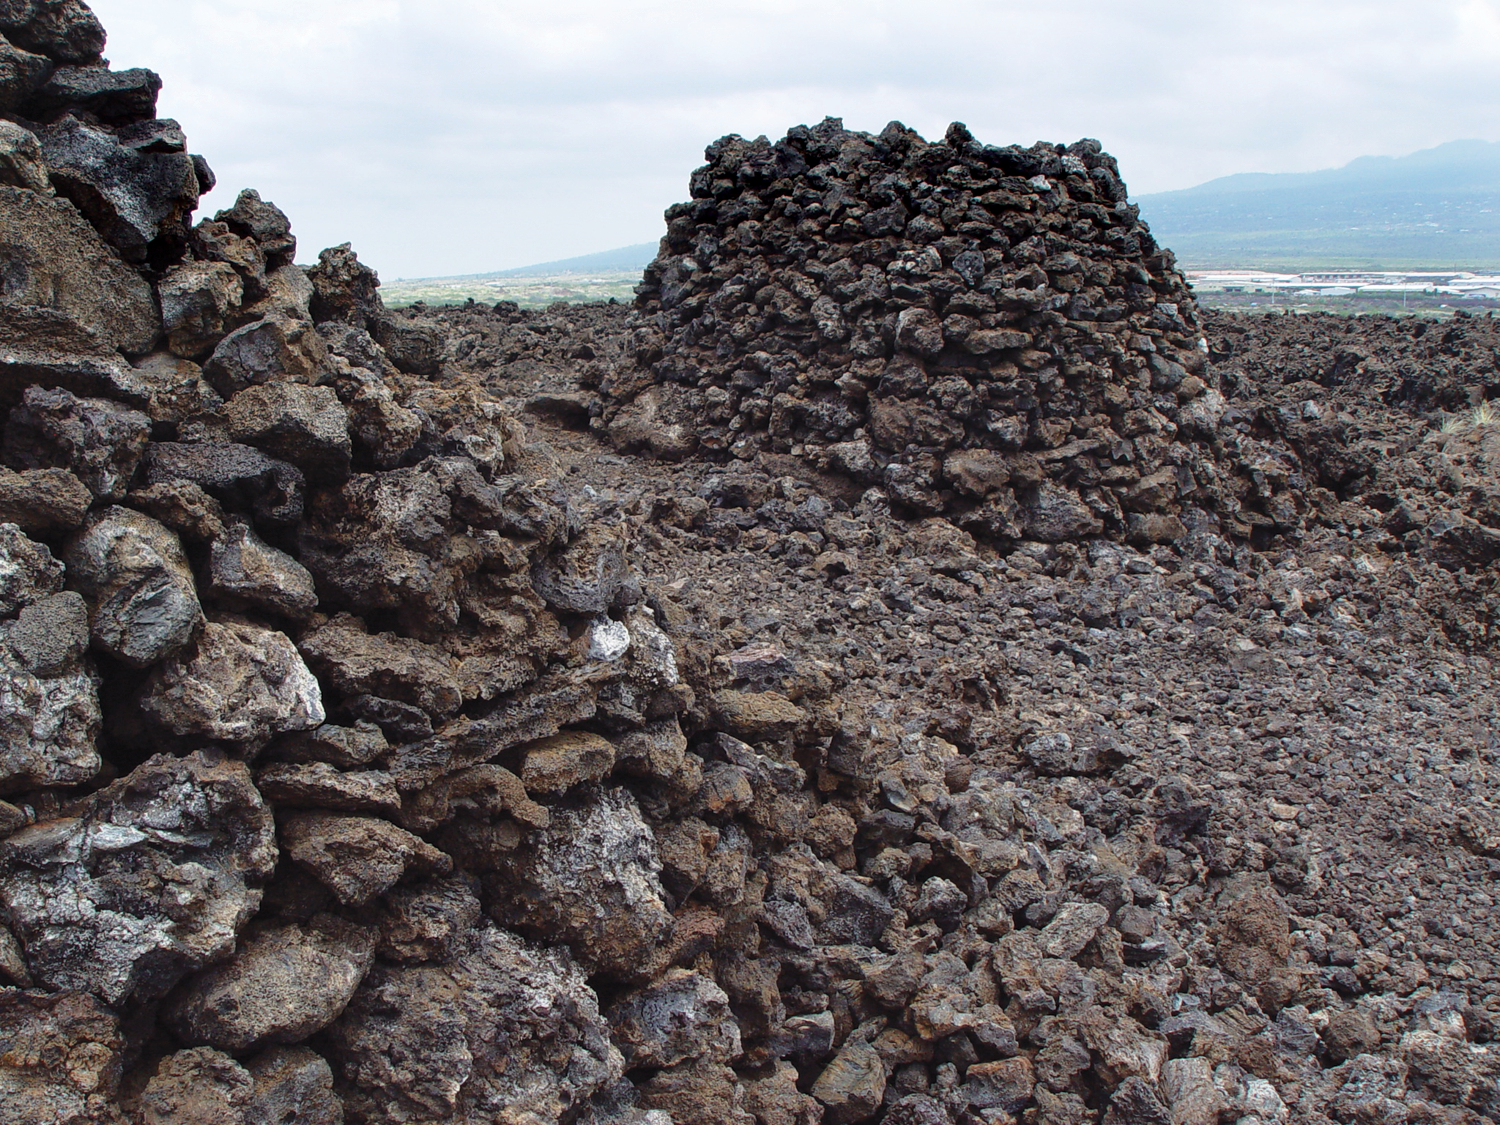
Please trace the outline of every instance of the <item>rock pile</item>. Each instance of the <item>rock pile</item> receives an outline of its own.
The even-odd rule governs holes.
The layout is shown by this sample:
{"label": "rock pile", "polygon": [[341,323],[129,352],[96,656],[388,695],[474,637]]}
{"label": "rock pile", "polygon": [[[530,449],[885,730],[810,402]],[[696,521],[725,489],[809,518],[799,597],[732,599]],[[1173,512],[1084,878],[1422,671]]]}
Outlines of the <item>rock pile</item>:
{"label": "rock pile", "polygon": [[[1482,1123],[1497,1111],[1485,997],[1431,988],[1404,1008],[1352,1000],[1393,965],[1342,925],[1292,915],[1287,894],[1312,887],[1316,863],[1284,831],[1226,836],[1207,786],[1146,768],[1122,738],[1009,708],[1005,668],[972,655],[1013,641],[1017,610],[1050,631],[1014,686],[1132,645],[1127,631],[1224,625],[1250,555],[1198,523],[1267,509],[1221,503],[1204,450],[1247,449],[1190,421],[1219,409],[1192,318],[1171,266],[1116,203],[1112,164],[1093,148],[991,154],[955,131],[942,147],[821,127],[780,148],[721,145],[700,184],[715,242],[653,274],[647,297],[686,311],[724,253],[768,283],[760,322],[724,296],[725,339],[763,340],[743,364],[699,333],[635,331],[627,346],[661,361],[631,394],[608,318],[589,311],[583,333],[501,309],[498,337],[384,310],[375,277],[345,245],[300,268],[286,215],[250,191],[213,219],[187,225],[208,173],[171,122],[153,120],[156,77],[102,64],[103,31],[79,0],[1,4],[6,278],[0,332],[0,975],[0,1119],[102,1125],[491,1123],[589,1125],[1007,1125],[1274,1125],[1286,1121]],[[953,521],[898,522],[875,492],[857,506],[757,468],[689,466],[694,488],[612,495],[595,447],[572,459],[540,441],[472,368],[503,354],[518,379],[527,363],[585,364],[614,400],[603,414],[576,388],[529,396],[532,414],[660,444],[681,408],[712,450],[802,453],[997,538],[1179,537],[1149,554],[1110,542],[1023,546],[1005,567]],[[806,633],[844,647],[792,654],[758,636],[776,591],[766,558],[801,584]],[[784,222],[845,254],[801,257],[797,276],[869,293],[832,314],[753,239],[782,237]],[[1286,572],[1275,606],[1290,624],[1346,596]],[[1489,806],[1470,799],[1462,829],[1479,854],[1496,848]],[[812,431],[832,387],[862,414],[847,430]],[[707,600],[689,576],[748,558]],[[1091,228],[1123,272],[1046,240],[1092,245]],[[829,184],[794,220],[785,205],[817,174]],[[932,405],[965,384],[974,409]],[[808,333],[802,299],[833,327]],[[1479,774],[1445,768],[1450,793]],[[1199,911],[1210,874],[1220,909]],[[878,661],[858,636],[891,640]],[[970,623],[938,602],[979,606]]]}
{"label": "rock pile", "polygon": [[1219,430],[1226,403],[1208,361],[1194,303],[1169,251],[1158,248],[1128,200],[1115,163],[1095,141],[1005,149],[979,144],[961,124],[933,144],[895,122],[878,135],[850,132],[830,118],[818,126],[794,128],[778,143],[729,136],[710,146],[692,181],[692,200],[667,210],[668,231],[639,291],[632,359],[604,380],[608,434],[617,446],[671,458],[693,454],[750,459],[760,450],[794,454],[865,484],[883,484],[899,507],[920,515],[944,514],[988,540],[1061,542],[1105,534],[1147,543],[1171,540],[1205,521],[1220,521],[1240,534],[1295,526],[1298,509],[1284,483],[1255,470],[1259,449]]}

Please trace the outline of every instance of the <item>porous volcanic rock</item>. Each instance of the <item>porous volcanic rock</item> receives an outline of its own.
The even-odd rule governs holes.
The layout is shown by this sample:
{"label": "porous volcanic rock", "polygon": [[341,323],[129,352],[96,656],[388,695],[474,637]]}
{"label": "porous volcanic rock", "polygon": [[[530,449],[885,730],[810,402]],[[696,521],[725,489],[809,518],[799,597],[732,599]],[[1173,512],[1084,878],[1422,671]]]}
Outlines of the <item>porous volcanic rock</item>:
{"label": "porous volcanic rock", "polygon": [[1284,524],[1290,499],[1251,495],[1238,449],[1211,448],[1224,405],[1191,297],[1169,251],[1158,247],[1129,203],[1115,163],[1095,141],[1005,149],[981,144],[959,123],[933,144],[896,122],[877,135],[852,132],[829,118],[814,128],[798,126],[777,143],[729,136],[711,145],[692,181],[692,200],[667,210],[668,231],[639,291],[628,361],[603,378],[605,428],[616,444],[674,458],[694,453],[751,460],[760,452],[791,453],[862,483],[884,484],[895,503],[917,514],[950,514],[956,523],[993,539],[1062,542],[1106,533],[1157,542],[1199,518]]}
{"label": "porous volcanic rock", "polygon": [[111,1004],[163,994],[185,974],[232,951],[240,928],[253,916],[260,900],[259,886],[270,875],[276,854],[271,817],[242,763],[200,751],[181,759],[159,755],[86,801],[75,815],[38,822],[0,842],[0,904],[22,947],[30,973],[48,988],[91,992]]}
{"label": "porous volcanic rock", "polygon": [[474,932],[466,948],[447,964],[400,967],[377,964],[329,1033],[346,1103],[361,1121],[394,1123],[415,1120],[488,1120],[510,1125],[561,1119],[578,1111],[594,1093],[620,1076],[624,1065],[599,1015],[596,997],[566,952],[532,947],[504,931],[486,926]]}

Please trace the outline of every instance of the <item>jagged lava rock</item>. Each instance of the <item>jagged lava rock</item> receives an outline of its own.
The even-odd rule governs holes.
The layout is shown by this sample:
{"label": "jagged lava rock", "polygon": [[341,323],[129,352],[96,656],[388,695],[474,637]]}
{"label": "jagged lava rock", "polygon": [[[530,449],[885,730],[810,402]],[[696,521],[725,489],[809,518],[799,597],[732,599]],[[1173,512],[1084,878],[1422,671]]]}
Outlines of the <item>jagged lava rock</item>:
{"label": "jagged lava rock", "polygon": [[116,502],[124,497],[149,439],[151,420],[146,414],[104,399],[81,399],[64,390],[30,387],[24,392],[21,404],[11,412],[5,426],[3,454],[8,464],[17,469],[66,468],[84,482],[98,499]]}
{"label": "jagged lava rock", "polygon": [[121,1081],[124,1041],[116,1015],[93,997],[73,990],[49,993],[0,989],[0,1115],[7,1121],[86,1125],[117,1120],[109,1108]]}
{"label": "jagged lava rock", "polygon": [[94,778],[102,765],[96,742],[102,723],[98,694],[98,676],[83,658],[88,641],[87,612],[79,595],[67,592],[36,601],[22,609],[15,622],[0,621],[0,792],[12,792],[38,786],[82,784]]}
{"label": "jagged lava rock", "polygon": [[182,983],[164,1005],[164,1018],[184,1042],[238,1053],[277,1043],[298,1043],[338,1018],[373,961],[377,931],[324,913],[304,925],[289,923],[249,929],[232,959]]}
{"label": "jagged lava rock", "polygon": [[620,1076],[624,1065],[598,1012],[597,998],[565,950],[529,946],[509,933],[487,926],[474,933],[465,948],[446,964],[403,967],[376,964],[329,1035],[347,1106],[356,1119],[380,1125],[422,1120],[492,1121],[500,1125],[521,1125],[565,1119],[578,1111],[594,1093]]}
{"label": "jagged lava rock", "polygon": [[89,603],[92,639],[100,649],[133,667],[144,668],[180,651],[191,642],[203,619],[191,570],[178,538],[162,524],[132,509],[116,506],[94,512],[64,550],[70,582],[80,590]]}
{"label": "jagged lava rock", "polygon": [[271,815],[253,786],[244,764],[199,751],[184,758],[156,756],[83,803],[76,815],[31,825],[0,843],[0,899],[34,976],[47,987],[92,992],[108,1003],[161,995],[187,973],[232,951],[239,931],[260,904],[259,884],[270,875],[276,856]]}
{"label": "jagged lava rock", "polygon": [[607,788],[596,798],[553,807],[549,825],[529,831],[519,849],[493,857],[498,869],[484,878],[486,889],[495,899],[495,920],[541,940],[562,940],[589,970],[612,978],[630,980],[648,964],[652,951],[672,925],[663,901],[655,839],[628,790]]}
{"label": "jagged lava rock", "polygon": [[326,720],[320,686],[289,639],[282,633],[249,624],[211,622],[205,625],[190,656],[171,659],[153,670],[140,705],[144,713],[162,727],[178,735],[258,745],[279,734],[316,728]]}

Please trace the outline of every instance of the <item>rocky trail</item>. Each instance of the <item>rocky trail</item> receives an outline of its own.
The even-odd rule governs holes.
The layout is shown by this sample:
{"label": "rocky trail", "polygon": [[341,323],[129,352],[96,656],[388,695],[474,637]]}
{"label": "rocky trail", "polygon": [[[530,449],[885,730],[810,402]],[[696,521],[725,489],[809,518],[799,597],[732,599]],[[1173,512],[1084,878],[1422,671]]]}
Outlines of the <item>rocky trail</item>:
{"label": "rocky trail", "polygon": [[632,305],[386,310],[374,274],[344,245],[302,268],[289,218],[254,192],[193,225],[213,172],[155,112],[156,75],[108,69],[103,28],[79,0],[0,4],[0,941],[0,1120],[75,1125],[853,1125],[1479,1124],[1500,1119],[1496,630],[1500,516],[1499,348],[1492,323],[1203,314],[1097,144],[994,148],[957,126],[931,144],[897,123],[875,136],[823,124],[710,145]]}

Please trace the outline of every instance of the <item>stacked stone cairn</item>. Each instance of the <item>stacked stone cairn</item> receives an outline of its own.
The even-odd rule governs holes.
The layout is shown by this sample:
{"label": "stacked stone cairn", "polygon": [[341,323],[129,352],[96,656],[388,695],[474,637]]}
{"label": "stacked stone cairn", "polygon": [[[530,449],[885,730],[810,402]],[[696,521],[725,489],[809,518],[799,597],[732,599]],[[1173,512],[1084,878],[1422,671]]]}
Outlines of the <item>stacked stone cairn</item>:
{"label": "stacked stone cairn", "polygon": [[1252,440],[1219,427],[1227,404],[1208,361],[1193,299],[1169,251],[1158,247],[1128,199],[1115,162],[1096,142],[999,148],[981,144],[959,123],[937,144],[894,122],[878,135],[848,131],[833,119],[792,129],[777,143],[729,136],[710,146],[691,182],[692,200],[667,210],[668,231],[638,293],[633,360],[605,379],[607,433],[617,445],[664,457],[790,454],[866,485],[883,485],[898,507],[917,515],[944,515],[986,540],[1058,542],[1107,535],[1144,543],[1171,541],[1205,521],[1242,535],[1290,528],[1299,518],[1286,467]]}
{"label": "stacked stone cairn", "polygon": [[[79,0],[2,0],[0,16],[0,738],[0,1121],[70,1125],[543,1125],[1158,1123],[1285,1120],[1273,1078],[1245,1068],[1299,1030],[1286,910],[1270,891],[1246,895],[1211,936],[1217,968],[1198,957],[1151,876],[1190,857],[1211,804],[1188,785],[1163,786],[1133,830],[1105,839],[1067,800],[1108,751],[1052,739],[1026,747],[1033,773],[926,730],[877,730],[819,668],[711,651],[713,633],[631,569],[633,515],[588,491],[567,492],[558,460],[451,360],[441,331],[382,309],[375,277],[345,245],[300,268],[286,215],[247,190],[229,210],[189,225],[212,173],[156,111],[157,76],[103,63],[104,30]],[[1045,538],[1111,527],[1152,539],[1215,486],[1185,435],[1219,410],[1177,274],[1137,227],[1108,159],[1087,143],[1068,152],[980,149],[958,130],[933,147],[898,129],[867,139],[825,124],[778,145],[719,144],[642,298],[663,320],[636,333],[646,372],[611,424],[685,405],[703,448],[795,450],[889,487],[902,503]],[[1337,1089],[1385,1095],[1369,1028],[1355,1020],[1335,1038],[1360,1071]],[[1461,1009],[1433,1011],[1428,1054],[1465,1050]]]}

